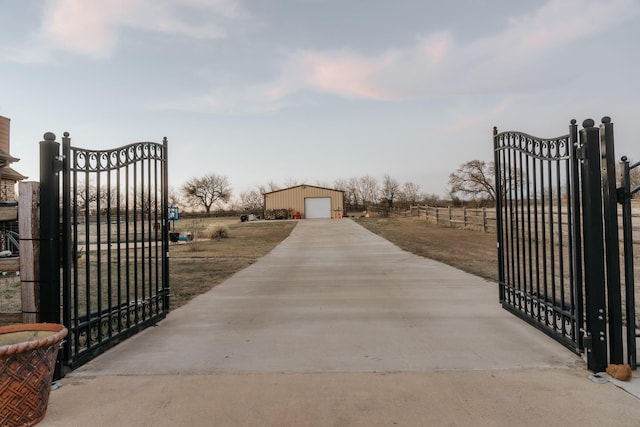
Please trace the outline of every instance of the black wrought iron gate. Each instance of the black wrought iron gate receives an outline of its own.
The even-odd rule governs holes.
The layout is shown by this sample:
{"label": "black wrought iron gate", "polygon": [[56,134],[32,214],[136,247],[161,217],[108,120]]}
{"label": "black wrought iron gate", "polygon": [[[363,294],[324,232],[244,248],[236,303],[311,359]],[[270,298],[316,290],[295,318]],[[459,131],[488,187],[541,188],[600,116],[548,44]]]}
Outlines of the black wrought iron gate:
{"label": "black wrought iron gate", "polygon": [[625,347],[623,340],[622,287],[625,291],[627,339],[626,343],[627,363],[636,368],[636,335],[633,271],[633,253],[630,216],[623,218],[623,233],[625,237],[625,281],[621,279],[617,203],[625,206],[634,191],[629,188],[628,171],[630,167],[627,162],[627,189],[616,187],[613,135],[613,124],[606,116],[598,128],[592,120],[585,120],[580,132],[575,120],[571,121],[568,134],[550,139],[536,137],[519,132],[499,132],[494,127],[495,182],[497,197],[497,230],[499,270],[499,297],[503,307],[556,339],[577,353],[587,352],[588,368],[595,372],[604,371],[608,363],[623,363]]}
{"label": "black wrought iron gate", "polygon": [[91,150],[72,147],[69,135],[64,133],[61,152],[53,134],[46,134],[41,146],[41,271],[58,272],[41,284],[42,320],[62,323],[71,331],[62,348],[63,363],[70,368],[79,366],[120,341],[165,317],[169,309],[169,279],[167,201],[168,195],[167,168],[167,139],[163,143],[141,142],[110,150]]}

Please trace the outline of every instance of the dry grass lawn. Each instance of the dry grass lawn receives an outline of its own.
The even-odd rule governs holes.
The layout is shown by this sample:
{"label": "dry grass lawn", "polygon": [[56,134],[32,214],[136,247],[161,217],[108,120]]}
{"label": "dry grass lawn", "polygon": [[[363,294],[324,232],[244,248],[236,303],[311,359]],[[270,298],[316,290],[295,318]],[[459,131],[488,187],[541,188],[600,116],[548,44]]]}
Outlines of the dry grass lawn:
{"label": "dry grass lawn", "polygon": [[[297,223],[290,221],[276,221],[242,222],[237,218],[201,218],[199,219],[188,219],[177,221],[175,230],[184,234],[191,232],[195,237],[194,241],[186,243],[170,244],[170,268],[171,308],[174,309],[185,304],[194,297],[209,290],[235,273],[248,266],[269,252],[290,234]],[[215,229],[222,226],[227,228],[229,237],[218,239],[211,239],[211,235]]]}
{"label": "dry grass lawn", "polygon": [[403,249],[417,255],[436,260],[492,281],[497,281],[498,271],[496,234],[479,231],[453,228],[432,224],[414,217],[380,218],[373,217],[353,219],[371,231],[381,236]]}

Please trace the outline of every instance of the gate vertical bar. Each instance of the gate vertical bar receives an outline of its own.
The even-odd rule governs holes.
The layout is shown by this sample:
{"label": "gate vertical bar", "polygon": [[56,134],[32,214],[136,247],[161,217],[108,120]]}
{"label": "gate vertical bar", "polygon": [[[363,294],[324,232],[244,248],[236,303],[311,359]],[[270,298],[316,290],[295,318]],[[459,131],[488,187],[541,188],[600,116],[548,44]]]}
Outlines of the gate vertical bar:
{"label": "gate vertical bar", "polygon": [[582,192],[583,224],[585,282],[586,324],[590,345],[587,346],[587,368],[594,372],[602,372],[606,370],[607,362],[606,316],[605,294],[604,245],[602,211],[601,168],[599,138],[600,133],[593,120],[588,119],[583,122],[583,127],[580,131],[580,141],[582,145],[583,156],[582,171]]}
{"label": "gate vertical bar", "polygon": [[40,207],[41,231],[40,279],[41,322],[60,323],[60,266],[59,229],[60,214],[59,209],[59,154],[60,144],[55,141],[56,137],[54,133],[48,132],[44,134],[44,141],[40,141]]}
{"label": "gate vertical bar", "polygon": [[497,138],[498,131],[496,126],[493,128],[494,146],[494,161],[495,183],[496,205],[496,224],[497,244],[498,266],[499,299],[501,303],[504,301],[504,269],[503,248],[502,244],[503,240],[502,207],[502,196],[503,190],[501,184],[501,168],[500,153],[498,149],[499,146]]}
{"label": "gate vertical bar", "polygon": [[622,364],[624,359],[623,352],[623,329],[621,293],[620,258],[619,247],[616,178],[615,171],[615,156],[613,126],[609,117],[604,117],[600,126],[600,139],[602,162],[602,185],[604,209],[606,278],[608,311],[609,339],[609,352],[610,362],[616,364]]}
{"label": "gate vertical bar", "polygon": [[62,304],[63,319],[63,323],[70,332],[70,337],[63,342],[63,357],[66,364],[70,361],[72,353],[72,315],[71,311],[72,305],[72,293],[71,289],[72,277],[72,253],[76,253],[72,249],[71,202],[71,185],[70,162],[70,146],[71,140],[68,132],[65,132],[62,141],[62,155],[63,159],[62,178],[62,259],[63,266],[62,279],[63,306]]}
{"label": "gate vertical bar", "polygon": [[573,307],[576,320],[576,327],[574,332],[578,350],[584,350],[584,346],[582,330],[584,329],[584,314],[583,281],[582,246],[581,229],[581,193],[579,188],[580,178],[580,160],[578,154],[579,139],[578,138],[578,127],[576,119],[571,119],[569,138],[571,154],[571,172],[570,176],[571,202],[571,237],[570,242],[571,258],[573,266],[572,271],[572,279]]}
{"label": "gate vertical bar", "polygon": [[630,167],[627,157],[622,157],[622,167],[620,203],[622,204],[623,224],[623,234],[625,277],[625,286],[627,330],[626,336],[627,348],[627,362],[633,370],[637,368],[636,337],[635,292],[634,269],[634,258],[632,228],[632,217],[631,200],[633,192],[639,191],[640,187],[636,188],[632,191],[630,184],[630,168],[640,167],[640,162],[639,162]]}
{"label": "gate vertical bar", "polygon": [[162,173],[162,198],[161,202],[162,214],[162,222],[163,270],[162,278],[163,294],[163,307],[164,311],[168,311],[170,308],[170,293],[169,270],[169,240],[168,233],[169,233],[168,208],[168,140],[166,136],[163,139]]}

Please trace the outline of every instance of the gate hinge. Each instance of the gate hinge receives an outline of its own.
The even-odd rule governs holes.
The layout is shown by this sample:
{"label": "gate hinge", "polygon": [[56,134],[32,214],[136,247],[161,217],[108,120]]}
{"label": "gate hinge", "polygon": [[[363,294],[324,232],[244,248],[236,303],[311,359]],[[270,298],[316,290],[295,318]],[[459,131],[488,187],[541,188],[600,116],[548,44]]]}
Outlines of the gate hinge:
{"label": "gate hinge", "polygon": [[585,151],[583,146],[581,145],[577,145],[576,148],[576,156],[578,160],[585,160],[586,158],[586,151]]}
{"label": "gate hinge", "polygon": [[60,154],[60,155],[55,156],[54,161],[55,159],[54,166],[54,172],[57,173],[61,172],[63,169],[64,162],[66,157],[64,155]]}
{"label": "gate hinge", "polygon": [[584,335],[583,338],[583,347],[588,350],[592,350],[593,348],[593,344],[591,335]]}

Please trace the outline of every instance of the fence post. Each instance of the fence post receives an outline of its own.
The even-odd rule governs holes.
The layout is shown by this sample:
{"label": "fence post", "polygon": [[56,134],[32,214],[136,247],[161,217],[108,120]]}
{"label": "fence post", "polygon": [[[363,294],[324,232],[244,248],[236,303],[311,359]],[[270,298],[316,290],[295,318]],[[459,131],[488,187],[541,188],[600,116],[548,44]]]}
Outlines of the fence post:
{"label": "fence post", "polygon": [[482,216],[483,232],[487,232],[487,216],[486,209],[484,206],[482,209]]}
{"label": "fence post", "polygon": [[38,240],[39,230],[38,204],[39,200],[39,184],[35,182],[20,182],[18,186],[19,190],[18,216],[20,241],[20,268],[22,319],[23,323],[35,323],[39,321],[38,315],[39,309],[38,282],[40,278],[39,271],[39,259],[40,245]]}
{"label": "fence post", "polygon": [[604,117],[600,126],[600,144],[602,160],[602,175],[604,207],[604,219],[606,274],[609,335],[609,351],[610,363],[622,364],[624,359],[623,350],[623,341],[620,263],[618,228],[617,197],[613,124],[609,117]]}
{"label": "fence post", "polygon": [[448,226],[451,227],[452,225],[452,213],[451,206],[448,206]]}
{"label": "fence post", "polygon": [[39,262],[40,268],[40,294],[41,322],[60,323],[61,319],[60,310],[60,249],[59,245],[60,225],[59,179],[60,159],[59,152],[60,144],[55,141],[56,137],[54,133],[48,132],[44,134],[44,141],[40,141],[40,258]]}
{"label": "fence post", "polygon": [[606,370],[607,362],[606,312],[605,295],[604,247],[602,209],[601,168],[599,138],[600,133],[598,128],[594,127],[594,120],[588,119],[583,122],[583,127],[580,131],[580,142],[582,146],[582,195],[584,250],[586,321],[587,335],[585,345],[587,349],[587,368],[594,372],[602,372]]}

